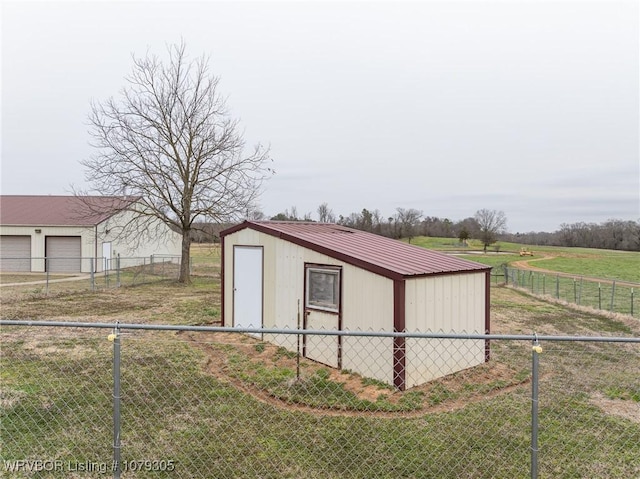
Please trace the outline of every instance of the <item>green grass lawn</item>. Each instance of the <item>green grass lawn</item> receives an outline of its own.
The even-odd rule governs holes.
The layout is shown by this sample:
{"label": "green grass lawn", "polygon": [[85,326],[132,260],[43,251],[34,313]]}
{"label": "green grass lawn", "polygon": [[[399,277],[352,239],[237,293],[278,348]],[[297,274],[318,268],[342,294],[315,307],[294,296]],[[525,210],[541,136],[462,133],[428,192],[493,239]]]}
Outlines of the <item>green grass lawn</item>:
{"label": "green grass lawn", "polygon": [[552,259],[537,261],[531,264],[541,268],[584,276],[588,276],[605,279],[613,279],[640,283],[640,253],[616,253],[606,252],[600,255],[591,255],[587,257],[579,257],[559,256]]}
{"label": "green grass lawn", "polygon": [[[528,477],[531,398],[530,381],[531,347],[529,342],[492,341],[492,366],[495,371],[517,371],[517,381],[510,383],[507,376],[483,382],[469,370],[455,378],[435,382],[422,394],[377,390],[378,398],[367,402],[345,391],[338,379],[319,369],[302,368],[308,380],[303,383],[289,382],[295,370],[265,355],[266,345],[250,340],[247,347],[257,353],[249,357],[232,342],[200,333],[188,339],[184,334],[129,331],[122,333],[121,430],[123,460],[174,461],[175,471],[125,473],[122,477],[379,478],[413,477],[496,478]],[[46,460],[112,462],[112,344],[106,338],[108,331],[3,327],[0,338],[0,435],[4,440],[0,447],[2,460],[37,459]],[[632,419],[640,404],[640,350],[634,345],[562,343],[545,342],[540,360],[540,477],[636,477],[640,471],[640,423]],[[193,324],[213,324],[219,316],[219,277],[199,276],[191,286],[160,282],[112,291],[43,297],[3,305],[3,316],[80,320]],[[492,289],[492,325],[494,332],[519,333],[639,336],[638,325],[586,312],[575,312],[507,288]],[[43,471],[32,477],[59,477],[66,474]],[[404,394],[405,402],[389,402],[393,394]],[[11,477],[5,470],[0,477]]]}
{"label": "green grass lawn", "polygon": [[[122,460],[174,461],[174,472],[140,472],[123,477],[215,477],[364,478],[429,477],[526,477],[529,460],[530,391],[527,384],[503,394],[491,395],[465,406],[411,417],[376,416],[366,412],[343,415],[312,413],[266,403],[207,373],[206,355],[170,334],[132,333],[122,338]],[[3,443],[1,454],[5,461],[25,458],[56,459],[66,462],[111,462],[111,348],[103,333],[79,338],[57,338],[51,335],[22,342],[5,342],[1,361],[3,401],[1,410],[0,433],[11,440]],[[628,392],[638,385],[630,367],[638,371],[638,357],[598,346],[587,353],[574,345],[550,348],[541,365],[547,377],[541,386],[540,470],[544,477],[633,477],[640,466],[640,424],[605,413],[589,399],[594,395],[617,395],[620,403],[634,402]],[[518,344],[495,344],[496,361],[528,363],[528,356]],[[319,383],[315,397],[330,396],[334,391]],[[612,392],[613,382],[597,373],[605,370],[615,379],[617,390]],[[575,379],[566,374],[577,366],[584,369]],[[42,472],[36,477],[57,477],[61,474]],[[545,306],[529,305],[527,315]],[[635,360],[621,369],[620,360]],[[502,304],[518,299],[507,295]],[[446,388],[441,404],[447,405]],[[583,377],[593,378],[585,387]]]}
{"label": "green grass lawn", "polygon": [[[505,263],[510,264],[516,261],[527,260],[533,266],[558,272],[605,279],[613,279],[624,281],[640,283],[640,252],[635,252],[604,250],[589,248],[576,248],[526,245],[506,242],[500,242],[489,247],[487,254],[468,254],[463,258],[497,267]],[[476,240],[469,240],[467,247],[461,246],[458,239],[443,238],[417,237],[412,239],[411,243],[425,248],[443,251],[454,251],[458,252],[471,251],[482,251],[482,244]],[[534,253],[534,257],[520,257],[518,253],[523,245]],[[497,254],[496,249],[501,253],[512,253],[510,254]]]}
{"label": "green grass lawn", "polygon": [[[492,340],[492,361],[486,365],[405,393],[387,390],[363,379],[360,387],[377,389],[369,400],[346,390],[343,381],[354,380],[348,372],[337,377],[309,363],[303,367],[304,382],[296,382],[292,365],[264,355],[266,344],[248,343],[256,354],[250,356],[234,342],[201,334],[188,338],[183,334],[130,331],[122,333],[122,460],[174,461],[175,471],[125,473],[122,477],[377,478],[432,478],[527,477],[530,457],[531,343]],[[2,327],[0,334],[0,455],[3,460],[30,459],[112,463],[112,344],[105,338],[110,331]],[[544,342],[540,362],[540,477],[636,477],[640,475],[640,352],[636,344]],[[60,290],[46,296],[26,286],[3,297],[2,318],[203,325],[218,324],[220,317],[219,250],[198,244],[193,251],[194,284],[187,286],[165,281],[114,290]],[[640,336],[640,326],[633,322],[565,308],[504,287],[492,288],[492,331],[498,333]],[[639,254],[551,248],[541,252],[569,260],[567,270],[585,260],[602,261],[602,275],[622,271],[622,276],[634,277],[631,269]],[[471,254],[463,257],[495,266],[522,259],[517,255]],[[61,472],[43,471],[25,477],[62,477]],[[22,477],[4,471],[0,477]],[[567,295],[575,289],[568,283]]]}

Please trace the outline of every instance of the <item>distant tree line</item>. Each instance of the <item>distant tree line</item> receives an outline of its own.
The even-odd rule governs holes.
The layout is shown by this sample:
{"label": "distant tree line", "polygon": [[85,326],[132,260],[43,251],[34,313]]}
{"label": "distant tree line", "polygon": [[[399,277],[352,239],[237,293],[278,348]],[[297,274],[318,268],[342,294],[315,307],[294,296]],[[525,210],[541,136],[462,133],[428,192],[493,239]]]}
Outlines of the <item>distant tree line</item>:
{"label": "distant tree line", "polygon": [[558,230],[552,233],[544,232],[535,232],[511,234],[504,235],[504,240],[527,244],[557,246],[578,247],[633,251],[640,251],[640,220],[636,221],[611,219],[600,224],[592,223],[578,222],[570,224],[563,223]]}
{"label": "distant tree line", "polygon": [[[499,240],[524,244],[575,247],[582,247],[634,251],[640,251],[640,220],[636,221],[611,219],[600,224],[579,222],[571,224],[562,224],[559,230],[552,232],[506,233],[506,217],[502,211],[482,209],[477,211],[474,216],[456,221],[450,219],[424,215],[421,210],[398,208],[392,216],[384,217],[378,209],[373,210],[363,209],[345,216],[336,214],[324,203],[317,208],[317,217],[319,221],[339,224],[393,238],[407,238],[410,242],[413,237],[418,236],[458,238],[461,244],[465,244],[471,238],[480,240],[485,247]],[[269,219],[273,220],[294,221],[313,221],[311,213],[298,215],[296,206]]]}
{"label": "distant tree line", "polygon": [[[326,202],[317,207],[316,216],[309,212],[300,215],[295,206],[269,218],[259,211],[248,211],[247,218],[251,220],[298,221],[316,221],[328,223],[335,223],[357,229],[397,239],[406,238],[411,242],[414,237],[419,236],[457,238],[462,246],[470,239],[476,239],[482,242],[485,248],[499,240],[524,244],[575,247],[582,247],[633,251],[640,251],[640,221],[609,220],[599,224],[581,222],[570,224],[562,224],[558,231],[552,232],[506,233],[506,215],[501,211],[482,209],[477,211],[474,216],[456,221],[450,219],[424,215],[422,211],[415,209],[397,208],[393,215],[385,217],[377,209],[371,210],[364,208],[359,212],[353,212],[347,216],[335,214]],[[232,225],[228,224],[199,223],[194,225],[192,232],[193,242],[218,242],[220,231]]]}
{"label": "distant tree line", "polygon": [[[469,238],[479,239],[485,247],[496,242],[498,238],[506,229],[506,215],[501,211],[481,209],[474,216],[455,222],[448,219],[426,216],[422,211],[415,209],[396,208],[396,212],[392,216],[384,217],[379,210],[369,210],[365,208],[358,212],[354,212],[346,216],[340,215],[336,216],[327,203],[322,203],[317,210],[317,217],[319,222],[335,223],[357,229],[397,239],[407,238],[409,242],[416,236],[450,237],[459,239],[464,246]],[[313,221],[311,212],[299,217],[296,206],[270,218],[271,220],[290,221]]]}

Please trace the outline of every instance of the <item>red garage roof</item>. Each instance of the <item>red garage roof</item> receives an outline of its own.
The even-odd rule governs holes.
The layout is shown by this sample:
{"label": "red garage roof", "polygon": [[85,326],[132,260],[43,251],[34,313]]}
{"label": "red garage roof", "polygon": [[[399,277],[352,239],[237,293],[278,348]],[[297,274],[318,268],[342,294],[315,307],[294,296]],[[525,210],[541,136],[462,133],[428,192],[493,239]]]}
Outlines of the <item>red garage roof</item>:
{"label": "red garage roof", "polygon": [[102,222],[138,198],[132,197],[92,196],[79,197],[71,196],[38,196],[2,195],[0,199],[0,224],[4,226],[92,226]]}
{"label": "red garage roof", "polygon": [[263,222],[246,221],[221,232],[222,237],[246,228],[253,229],[285,240],[385,276],[396,279],[413,276],[485,271],[490,270],[490,266],[465,260],[374,234],[334,224],[306,222],[281,222],[277,221]]}

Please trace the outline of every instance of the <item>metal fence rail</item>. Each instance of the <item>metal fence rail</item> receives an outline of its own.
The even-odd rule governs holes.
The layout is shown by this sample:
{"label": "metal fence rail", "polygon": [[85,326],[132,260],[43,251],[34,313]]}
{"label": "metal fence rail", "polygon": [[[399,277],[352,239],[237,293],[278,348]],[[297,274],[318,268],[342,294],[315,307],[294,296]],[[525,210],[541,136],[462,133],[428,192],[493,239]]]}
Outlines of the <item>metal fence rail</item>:
{"label": "metal fence rail", "polygon": [[570,303],[601,310],[624,314],[640,318],[640,284],[635,283],[604,279],[596,280],[575,275],[542,273],[534,270],[529,270],[506,267],[505,272],[505,284],[524,289],[533,294],[550,297]]}
{"label": "metal fence rail", "polygon": [[[115,477],[396,478],[636,477],[640,476],[640,338],[464,334],[265,330],[186,326],[1,320],[2,332],[0,418],[2,477],[95,477],[102,473]],[[436,378],[401,392],[378,378],[390,359],[381,346],[399,336],[411,345],[405,359],[407,369],[419,363]],[[312,336],[355,344],[368,375],[332,368],[306,358],[305,344],[333,345],[333,341],[304,341]],[[486,340],[491,344],[491,361],[440,376]]]}

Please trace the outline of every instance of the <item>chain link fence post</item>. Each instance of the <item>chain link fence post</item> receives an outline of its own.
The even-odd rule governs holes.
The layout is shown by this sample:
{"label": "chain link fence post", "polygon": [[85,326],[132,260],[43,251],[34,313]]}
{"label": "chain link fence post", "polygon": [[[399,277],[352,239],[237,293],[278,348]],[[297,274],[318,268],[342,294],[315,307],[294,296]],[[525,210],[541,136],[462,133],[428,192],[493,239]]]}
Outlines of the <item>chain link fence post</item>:
{"label": "chain link fence post", "polygon": [[92,291],[96,290],[95,289],[95,266],[97,263],[97,258],[90,258],[90,286]]}
{"label": "chain link fence post", "polygon": [[542,348],[539,344],[536,333],[533,343],[532,352],[532,396],[531,400],[532,404],[531,415],[531,479],[538,479],[538,418],[539,392],[538,388],[539,374],[539,355],[542,351]]}
{"label": "chain link fence post", "polygon": [[114,343],[113,352],[113,462],[112,467],[114,479],[119,479],[121,471],[120,448],[120,401],[121,397],[120,390],[120,342],[118,321],[116,325],[113,333],[109,335],[108,339]]}
{"label": "chain link fence post", "polygon": [[615,290],[616,282],[617,281],[613,280],[612,285],[611,295],[610,310],[612,313],[614,310],[615,294]]}
{"label": "chain link fence post", "polygon": [[45,258],[45,262],[46,280],[46,285],[45,294],[48,295],[49,289],[49,284],[50,274],[49,269],[46,264],[46,260]]}
{"label": "chain link fence post", "polygon": [[598,283],[598,309],[601,310],[602,308],[602,294],[601,283]]}
{"label": "chain link fence post", "polygon": [[579,291],[578,294],[578,300],[577,304],[580,305],[581,305],[582,298],[583,284],[583,277],[580,277]]}
{"label": "chain link fence post", "polygon": [[121,280],[120,271],[121,273],[120,266],[120,254],[118,253],[116,257],[116,287],[121,287]]}

